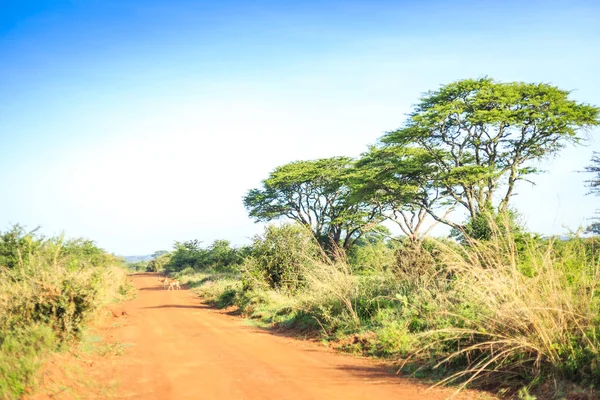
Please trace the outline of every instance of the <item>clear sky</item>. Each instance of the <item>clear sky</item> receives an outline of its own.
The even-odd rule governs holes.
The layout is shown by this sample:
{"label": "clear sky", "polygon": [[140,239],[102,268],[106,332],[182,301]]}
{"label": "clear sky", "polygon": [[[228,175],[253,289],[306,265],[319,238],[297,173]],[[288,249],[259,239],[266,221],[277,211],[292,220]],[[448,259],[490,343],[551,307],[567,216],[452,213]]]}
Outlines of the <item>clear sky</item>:
{"label": "clear sky", "polygon": [[[572,91],[572,99],[600,106],[600,1],[255,1],[101,0],[52,1],[0,0],[0,231],[17,222],[33,227],[41,225],[44,233],[89,237],[107,250],[123,255],[144,254],[171,247],[174,240],[201,239],[207,244],[220,237],[241,245],[263,229],[248,218],[241,200],[248,189],[258,186],[274,167],[291,161],[339,155],[357,156],[385,132],[399,127],[421,93],[455,80],[488,75],[500,81],[547,82]],[[576,172],[587,164],[593,150],[600,151],[599,130],[590,132],[587,147],[571,148],[542,164],[548,173],[535,178],[537,186],[522,185],[513,201],[533,231],[558,234],[579,227],[600,203],[597,198],[585,196],[584,175]]]}

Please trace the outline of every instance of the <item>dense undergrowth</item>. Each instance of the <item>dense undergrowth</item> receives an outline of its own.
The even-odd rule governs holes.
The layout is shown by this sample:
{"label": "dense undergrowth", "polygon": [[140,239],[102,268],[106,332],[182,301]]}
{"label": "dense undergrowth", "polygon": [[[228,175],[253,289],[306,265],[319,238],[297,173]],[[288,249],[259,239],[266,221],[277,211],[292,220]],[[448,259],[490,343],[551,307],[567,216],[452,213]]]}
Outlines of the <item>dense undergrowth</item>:
{"label": "dense undergrowth", "polygon": [[[295,225],[268,226],[264,235],[255,239],[253,250],[236,271],[221,272],[217,266],[197,272],[190,268],[178,274],[190,286],[220,307],[237,306],[240,312],[266,326],[293,329],[300,333],[318,334],[322,339],[346,350],[397,360],[402,370],[435,379],[438,383],[492,388],[498,392],[525,398],[534,392],[541,398],[567,398],[566,393],[577,393],[578,398],[596,398],[600,384],[600,300],[598,250],[599,242],[595,239],[574,237],[566,241],[538,237],[495,227],[489,239],[454,241],[430,239],[420,246],[379,242],[364,244],[347,258],[342,254],[324,254],[310,233]],[[369,256],[362,256],[355,252],[367,252]],[[356,261],[377,259],[370,263]]]}
{"label": "dense undergrowth", "polygon": [[84,239],[66,240],[62,238],[45,238],[16,225],[12,230],[0,234],[0,398],[15,399],[35,386],[38,370],[50,353],[66,348],[80,338],[86,323],[105,304],[131,296],[133,288],[128,282],[118,259],[95,246],[93,242]]}

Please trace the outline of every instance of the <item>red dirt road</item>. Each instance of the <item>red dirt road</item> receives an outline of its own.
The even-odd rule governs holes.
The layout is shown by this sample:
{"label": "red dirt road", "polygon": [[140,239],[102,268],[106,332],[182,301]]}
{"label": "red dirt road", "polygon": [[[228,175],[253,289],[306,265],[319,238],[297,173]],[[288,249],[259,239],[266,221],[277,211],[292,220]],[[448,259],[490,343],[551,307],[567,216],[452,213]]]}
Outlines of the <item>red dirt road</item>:
{"label": "red dirt road", "polygon": [[[243,320],[207,307],[190,290],[166,291],[160,286],[156,275],[142,274],[131,277],[139,290],[137,299],[124,304],[118,311],[125,311],[125,317],[119,319],[123,326],[110,330],[111,340],[127,345],[123,354],[104,361],[95,361],[94,371],[111,371],[94,373],[93,379],[109,382],[115,388],[100,397],[139,399],[328,399],[404,399],[445,399],[455,391],[444,389],[426,390],[425,386],[389,373],[373,361],[336,353],[317,344],[275,335],[243,324]],[[474,399],[476,394],[461,393],[457,398]]]}

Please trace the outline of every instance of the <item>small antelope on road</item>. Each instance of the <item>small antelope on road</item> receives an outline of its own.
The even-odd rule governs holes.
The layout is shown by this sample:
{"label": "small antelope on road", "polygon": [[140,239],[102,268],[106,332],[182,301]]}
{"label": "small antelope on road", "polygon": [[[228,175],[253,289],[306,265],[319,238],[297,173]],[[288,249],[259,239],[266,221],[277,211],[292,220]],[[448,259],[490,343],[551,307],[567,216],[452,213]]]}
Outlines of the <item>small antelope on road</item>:
{"label": "small antelope on road", "polygon": [[180,282],[177,280],[170,280],[169,282],[169,286],[168,290],[172,290],[170,289],[176,290],[174,289],[180,290]]}
{"label": "small antelope on road", "polygon": [[163,289],[166,289],[167,285],[171,282],[170,281],[168,277],[164,277],[160,278],[159,276],[158,281],[162,283]]}

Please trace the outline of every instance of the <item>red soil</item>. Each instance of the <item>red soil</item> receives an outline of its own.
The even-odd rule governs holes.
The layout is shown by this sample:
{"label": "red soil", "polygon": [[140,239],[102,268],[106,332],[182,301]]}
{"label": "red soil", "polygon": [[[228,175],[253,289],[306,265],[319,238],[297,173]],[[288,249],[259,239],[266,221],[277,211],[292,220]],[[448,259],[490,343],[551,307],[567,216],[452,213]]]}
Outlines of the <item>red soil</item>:
{"label": "red soil", "polygon": [[[155,274],[139,274],[131,277],[139,291],[137,299],[120,305],[98,329],[104,343],[120,343],[123,354],[58,356],[46,366],[42,388],[32,397],[38,399],[61,398],[198,399],[393,399],[445,399],[454,393],[454,389],[432,389],[412,380],[396,376],[383,366],[372,360],[336,353],[318,344],[272,334],[262,330],[244,325],[241,319],[207,307],[190,290],[172,291],[163,290]],[[474,399],[479,397],[475,392],[462,392],[455,399]]]}

